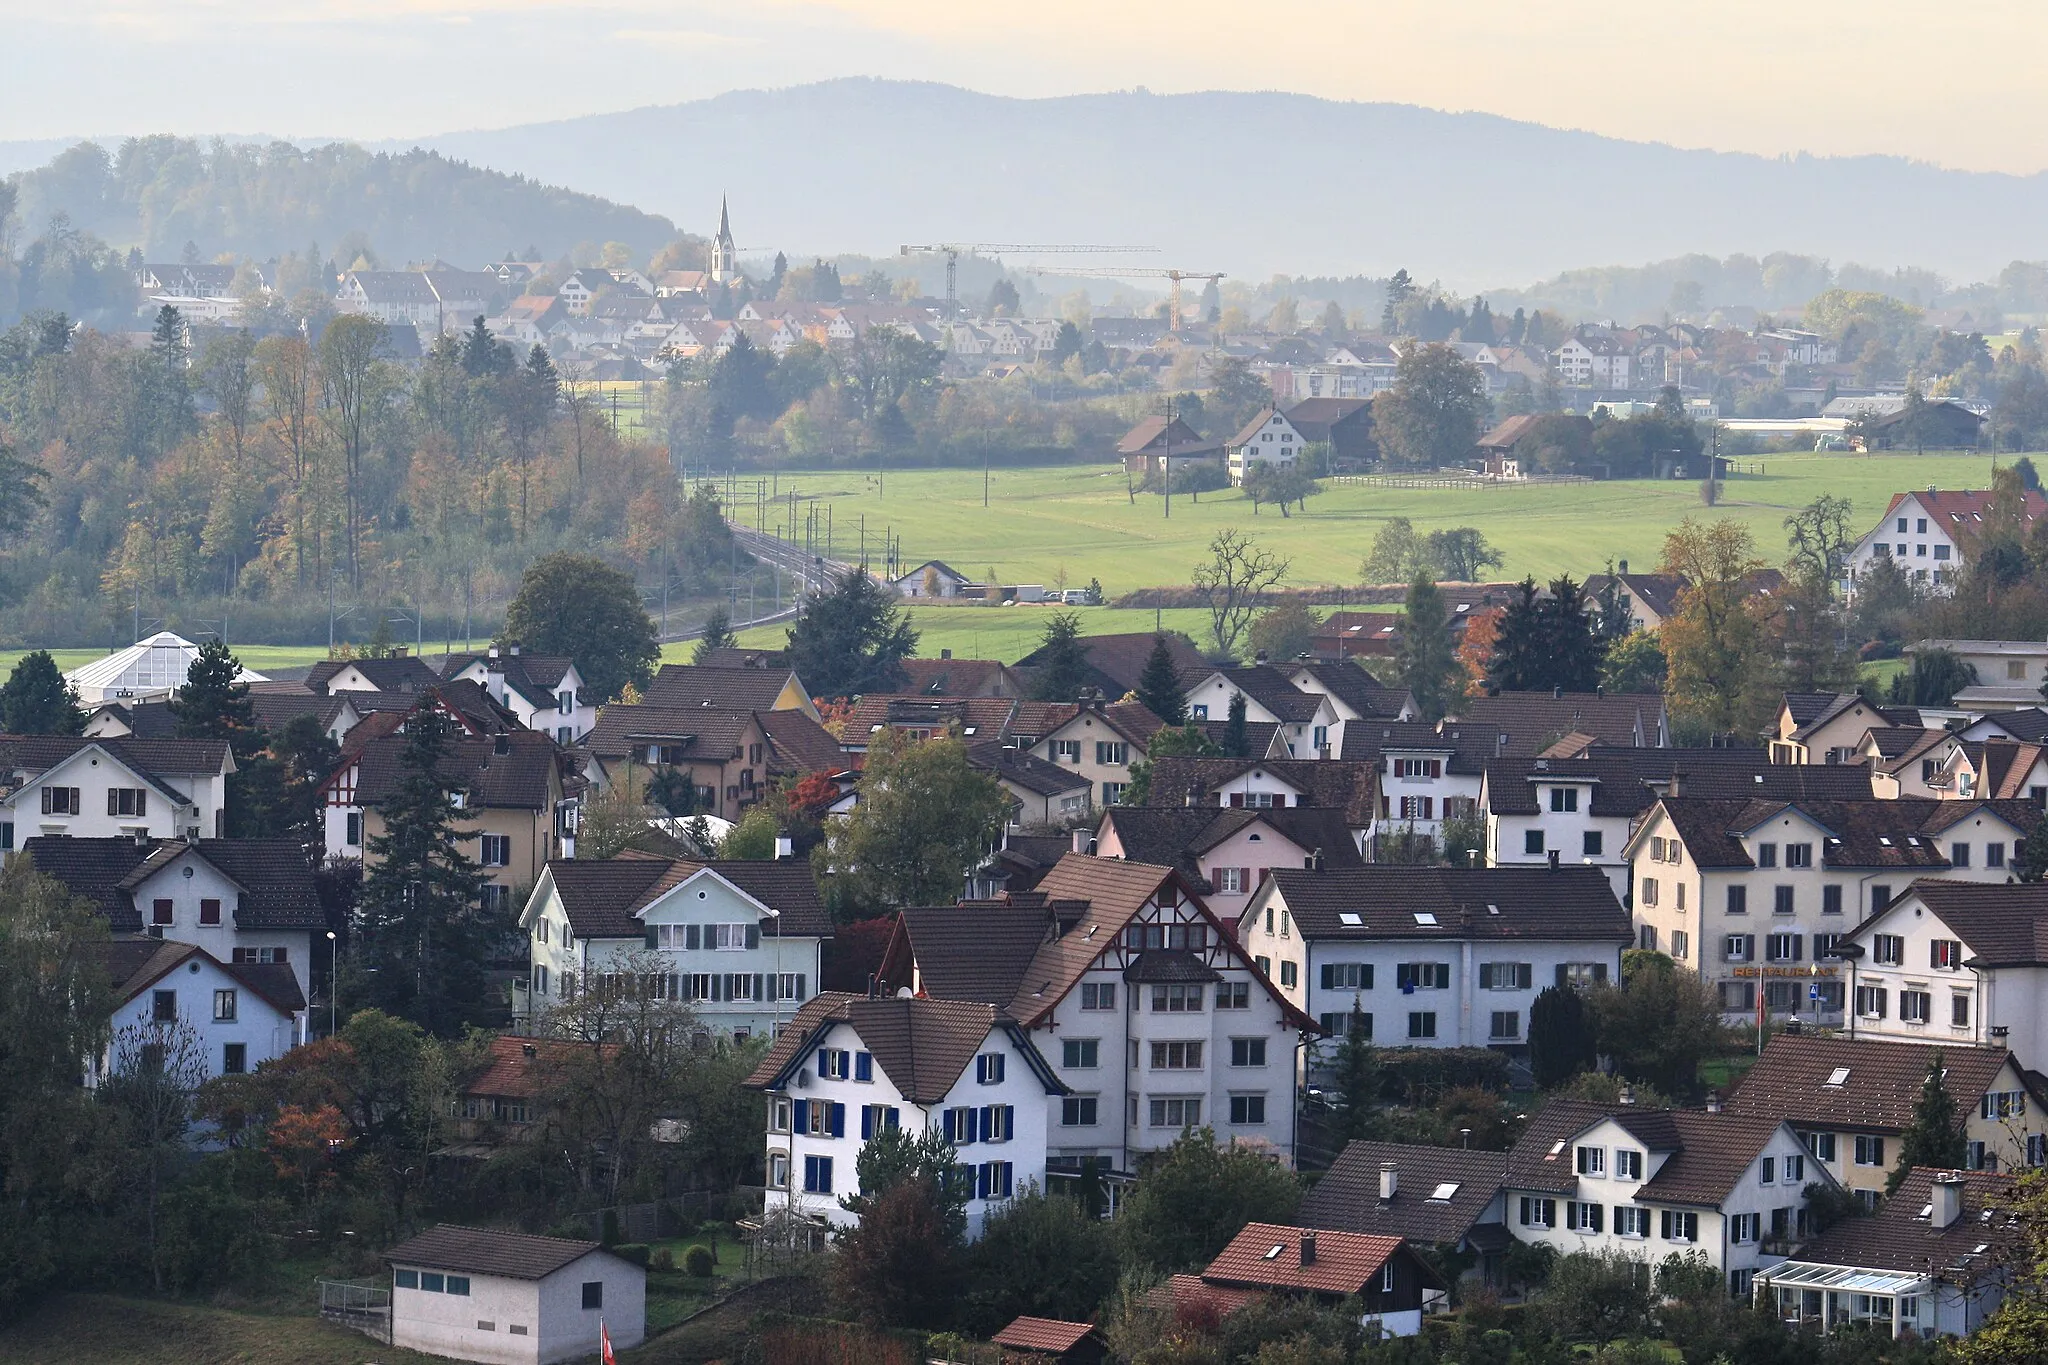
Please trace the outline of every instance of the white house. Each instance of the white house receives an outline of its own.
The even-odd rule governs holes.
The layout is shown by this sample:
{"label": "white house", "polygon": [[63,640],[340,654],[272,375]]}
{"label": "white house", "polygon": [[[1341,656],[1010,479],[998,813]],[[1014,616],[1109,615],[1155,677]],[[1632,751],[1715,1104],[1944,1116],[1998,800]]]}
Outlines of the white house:
{"label": "white house", "polygon": [[[1937,591],[1950,591],[1970,541],[1983,532],[1988,517],[1995,521],[2002,515],[1990,490],[1941,490],[1931,487],[1924,491],[1896,493],[1876,525],[1862,536],[1848,553],[1844,576],[1850,586],[1878,560],[1890,558],[1909,577]],[[2013,519],[2024,536],[2048,510],[2048,498],[2029,490]]]}
{"label": "white house", "polygon": [[941,561],[929,560],[912,568],[890,581],[899,595],[908,598],[938,597],[943,598],[955,598],[972,585],[973,580]]}
{"label": "white house", "polygon": [[1781,1261],[1792,1240],[1806,1232],[1807,1187],[1835,1188],[1833,1176],[1811,1158],[1792,1126],[1780,1120],[1716,1112],[1670,1111],[1553,1100],[1534,1117],[1509,1156],[1504,1192],[1508,1231],[1522,1242],[1547,1245],[1563,1255],[1578,1251],[1615,1251],[1656,1265],[1673,1253],[1701,1252],[1725,1276],[1731,1293],[1747,1297],[1757,1272]]}
{"label": "white house", "polygon": [[1604,874],[1591,868],[1453,868],[1373,865],[1346,869],[1275,869],[1251,899],[1237,927],[1237,938],[1290,1002],[1315,1019],[1327,1037],[1313,1049],[1322,1058],[1344,1038],[1356,1010],[1366,1037],[1380,1047],[1486,1047],[1525,1056],[1529,1011],[1537,994],[1553,985],[1619,980],[1622,953],[1632,940],[1629,922]]}
{"label": "white house", "polygon": [[51,736],[0,736],[0,834],[0,853],[36,835],[94,838],[161,839],[218,837],[223,833],[227,776],[236,770],[230,748],[222,741],[163,739],[91,739]]}
{"label": "white house", "polygon": [[1633,917],[1639,946],[1664,952],[1715,985],[1729,1020],[1806,1014],[1817,1027],[1841,1023],[1850,972],[1839,947],[1919,876],[1981,882],[2006,882],[2015,851],[2039,819],[2039,806],[2012,801],[1714,799],[1680,796],[1662,798],[1641,823],[1627,848],[1634,875]]}
{"label": "white house", "polygon": [[1187,1128],[1210,1126],[1220,1142],[1256,1143],[1291,1163],[1294,1150],[1294,1053],[1315,1026],[1270,983],[1180,872],[1167,867],[1068,854],[1029,893],[1008,902],[904,910],[879,975],[885,985],[939,998],[977,1000],[1003,1010],[1038,1044],[1067,1090],[1050,1118],[1052,1177],[1071,1178],[1092,1161],[1116,1184],[1133,1176],[1139,1156],[1168,1147]]}
{"label": "white house", "polygon": [[1189,715],[1194,722],[1226,722],[1235,696],[1244,696],[1247,723],[1277,727],[1270,757],[1322,760],[1343,749],[1344,726],[1331,695],[1298,689],[1283,670],[1270,664],[1260,663],[1242,667],[1208,668],[1191,672],[1182,678]]}
{"label": "white house", "polygon": [[833,931],[808,864],[798,860],[701,862],[630,856],[611,860],[552,860],[543,872],[519,920],[529,942],[530,976],[514,996],[515,1015],[544,1030],[546,1009],[573,999],[577,991],[645,977],[658,998],[689,1002],[703,1026],[741,1038],[782,1029],[820,988],[823,942]]}
{"label": "white house", "polygon": [[[1315,807],[1147,806],[1116,806],[1105,811],[1092,837],[1095,856],[1178,867],[1193,879],[1210,908],[1227,923],[1236,924],[1251,897],[1275,869],[1362,867],[1362,838],[1351,828],[1343,810]],[[1088,851],[1081,841],[1086,831],[1075,831],[1076,851]]]}
{"label": "white house", "polygon": [[1284,413],[1273,406],[1263,408],[1226,444],[1225,452],[1230,481],[1240,486],[1254,464],[1292,466],[1301,455],[1307,443],[1305,438]]}
{"label": "white house", "polygon": [[126,838],[39,837],[28,840],[22,850],[38,871],[66,884],[76,896],[95,902],[115,935],[138,935],[201,947],[220,962],[284,967],[302,995],[310,996],[312,955],[316,941],[324,944],[326,917],[307,856],[295,841],[280,839],[141,842]]}
{"label": "white house", "polygon": [[645,1269],[591,1242],[440,1224],[389,1250],[384,1257],[391,1267],[391,1345],[432,1354],[501,1365],[545,1365],[549,1362],[596,1357],[606,1336],[614,1349],[635,1347],[645,1339]]}
{"label": "white house", "polygon": [[1026,1032],[989,1004],[912,997],[869,998],[833,992],[807,1001],[746,1084],[767,1093],[766,1206],[843,1227],[858,1221],[839,1199],[860,1192],[855,1165],[862,1145],[890,1128],[919,1132],[937,1128],[951,1141],[974,1182],[966,1206],[969,1236],[976,1236],[989,1212],[1032,1185],[1045,1187],[1049,1104],[1067,1091]]}
{"label": "white house", "polygon": [[86,1082],[92,1086],[138,1062],[141,1048],[164,1047],[168,1056],[176,1056],[175,1032],[188,1033],[208,1078],[245,1073],[281,1056],[306,1039],[305,998],[290,969],[283,964],[226,963],[197,946],[142,936],[123,936],[106,941],[98,948],[115,982],[117,1003],[111,1018],[112,1038],[108,1050],[90,1061]]}
{"label": "white house", "polygon": [[1909,1331],[1921,1337],[1969,1335],[2002,1303],[2019,1223],[1997,1214],[2012,1194],[2010,1177],[1984,1172],[1944,1172],[1916,1166],[1894,1195],[1865,1217],[1842,1220],[1799,1248],[1796,1257],[1759,1271],[1753,1280],[1757,1300],[1773,1306],[1782,1321],[1830,1333],[1845,1327],[1876,1328],[1896,1337]]}
{"label": "white house", "polygon": [[502,646],[493,644],[485,655],[453,655],[444,664],[442,676],[449,681],[474,680],[525,727],[553,735],[557,743],[567,746],[580,742],[594,726],[597,712],[596,699],[589,695],[572,658],[525,654],[517,641]]}

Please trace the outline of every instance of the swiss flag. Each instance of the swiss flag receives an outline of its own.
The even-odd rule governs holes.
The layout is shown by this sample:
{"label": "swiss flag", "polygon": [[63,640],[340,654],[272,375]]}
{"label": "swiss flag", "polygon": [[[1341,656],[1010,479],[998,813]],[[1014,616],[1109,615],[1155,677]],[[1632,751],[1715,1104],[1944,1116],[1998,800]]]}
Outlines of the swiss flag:
{"label": "swiss flag", "polygon": [[617,1365],[616,1357],[605,1325],[601,1319],[600,1327],[601,1339],[601,1355],[602,1365]]}

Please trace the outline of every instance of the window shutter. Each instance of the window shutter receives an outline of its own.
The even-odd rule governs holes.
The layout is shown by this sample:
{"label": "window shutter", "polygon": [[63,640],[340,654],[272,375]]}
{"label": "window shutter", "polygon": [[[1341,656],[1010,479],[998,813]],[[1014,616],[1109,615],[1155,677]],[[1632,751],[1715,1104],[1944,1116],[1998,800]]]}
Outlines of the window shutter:
{"label": "window shutter", "polygon": [[864,1142],[874,1137],[873,1121],[875,1112],[872,1106],[863,1106],[861,1113],[861,1137]]}
{"label": "window shutter", "polygon": [[107,815],[112,816],[118,815],[118,794],[114,789],[110,788],[107,793]]}
{"label": "window shutter", "polygon": [[658,949],[658,926],[652,925],[646,925],[644,932],[646,949],[653,950]]}
{"label": "window shutter", "polygon": [[1320,986],[1324,989],[1333,989],[1335,984],[1335,974],[1333,964],[1325,964],[1320,967]]}
{"label": "window shutter", "polygon": [[872,1057],[871,1053],[863,1051],[855,1053],[854,1064],[854,1079],[864,1082],[872,1081],[873,1077]]}
{"label": "window shutter", "polygon": [[793,999],[800,1002],[807,999],[806,974],[798,973],[795,982],[796,987]]}
{"label": "window shutter", "polygon": [[1605,983],[1608,979],[1608,972],[1606,963],[1594,963],[1593,968],[1594,980],[1598,983]]}
{"label": "window shutter", "polygon": [[745,944],[748,949],[757,949],[760,945],[760,934],[758,924],[749,923],[746,927],[746,937]]}
{"label": "window shutter", "polygon": [[830,1122],[831,1135],[835,1137],[843,1137],[845,1133],[845,1104],[834,1102],[831,1107]]}
{"label": "window shutter", "polygon": [[753,998],[758,1001],[764,999],[764,974],[756,972],[753,976]]}
{"label": "window shutter", "polygon": [[135,797],[135,813],[138,818],[147,816],[147,789],[137,789]]}
{"label": "window shutter", "polygon": [[1567,967],[1561,963],[1555,967],[1555,985],[1562,988],[1568,984]]}
{"label": "window shutter", "polygon": [[1604,1215],[1604,1206],[1596,1203],[1591,1205],[1591,1229],[1597,1233],[1603,1231]]}
{"label": "window shutter", "polygon": [[900,1128],[900,1110],[895,1106],[888,1106],[886,1110],[886,1118],[885,1127],[890,1130],[896,1130]]}
{"label": "window shutter", "polygon": [[808,1111],[809,1101],[797,1098],[794,1102],[793,1111],[793,1130],[798,1133],[804,1133],[808,1131]]}
{"label": "window shutter", "polygon": [[700,926],[692,924],[686,926],[684,932],[684,942],[686,950],[698,950],[700,946]]}
{"label": "window shutter", "polygon": [[990,1163],[983,1163],[977,1170],[977,1181],[976,1188],[977,1198],[985,1199],[989,1197],[990,1174]]}

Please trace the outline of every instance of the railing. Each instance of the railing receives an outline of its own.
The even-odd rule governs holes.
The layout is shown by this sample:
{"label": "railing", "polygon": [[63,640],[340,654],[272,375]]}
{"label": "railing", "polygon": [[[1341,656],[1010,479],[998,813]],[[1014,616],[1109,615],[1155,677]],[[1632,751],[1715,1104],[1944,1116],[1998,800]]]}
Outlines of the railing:
{"label": "railing", "polygon": [[360,1331],[387,1345],[392,1344],[391,1291],[384,1282],[340,1281],[321,1279],[316,1281],[320,1291],[320,1314],[323,1319]]}

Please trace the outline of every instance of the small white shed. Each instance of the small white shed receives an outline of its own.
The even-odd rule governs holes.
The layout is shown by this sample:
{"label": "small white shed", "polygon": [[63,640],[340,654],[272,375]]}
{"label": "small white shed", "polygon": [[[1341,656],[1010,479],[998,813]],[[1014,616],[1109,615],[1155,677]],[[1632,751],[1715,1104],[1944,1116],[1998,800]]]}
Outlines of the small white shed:
{"label": "small white shed", "polygon": [[392,1268],[391,1344],[459,1359],[515,1365],[536,1365],[594,1355],[599,1349],[601,1323],[616,1350],[638,1345],[645,1337],[645,1269],[605,1250],[600,1243],[442,1224],[390,1249],[385,1258]]}

